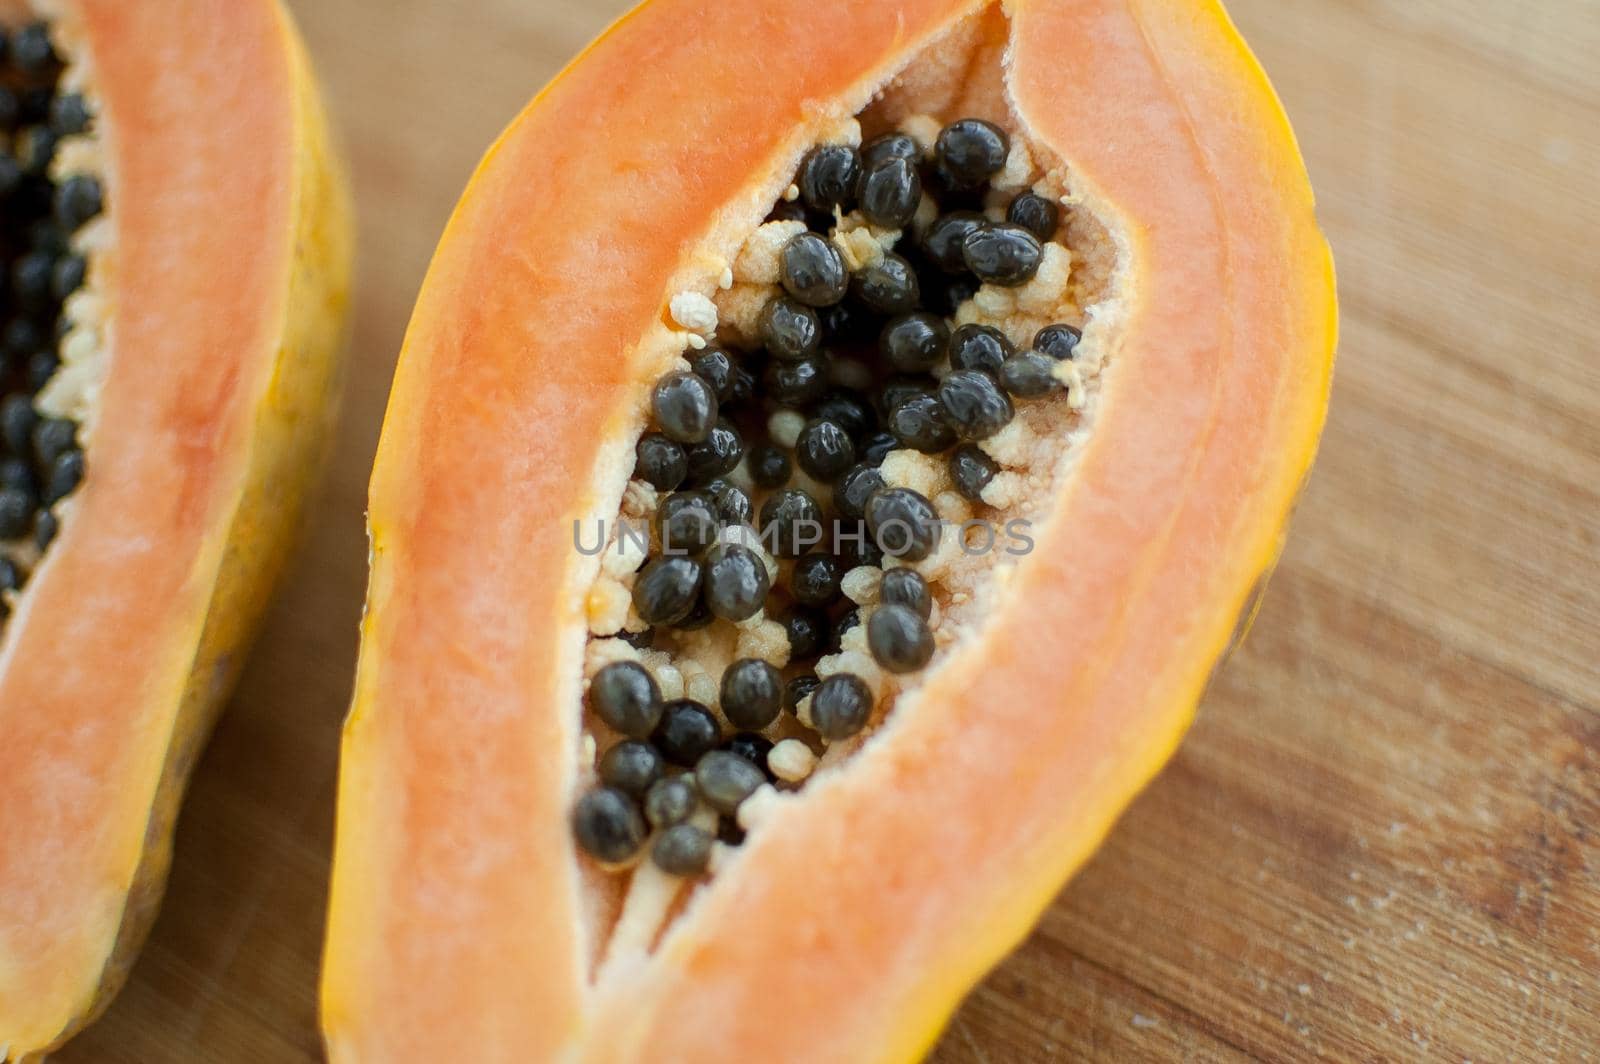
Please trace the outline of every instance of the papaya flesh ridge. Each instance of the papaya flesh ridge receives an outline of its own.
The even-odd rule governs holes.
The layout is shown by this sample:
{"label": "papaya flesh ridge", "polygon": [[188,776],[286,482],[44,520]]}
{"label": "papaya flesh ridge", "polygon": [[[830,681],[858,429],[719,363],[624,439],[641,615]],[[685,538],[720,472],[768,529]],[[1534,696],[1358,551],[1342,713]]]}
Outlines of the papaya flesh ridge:
{"label": "papaya flesh ridge", "polygon": [[118,989],[154,917],[170,861],[171,833],[181,791],[267,602],[332,432],[352,242],[347,193],[302,46],[285,11],[275,2],[54,0],[5,5],[7,22],[48,17],[95,93],[113,236],[99,270],[108,305],[106,371],[87,442],[89,474],[6,629],[0,671],[0,769],[8,783],[0,808],[0,1058],[39,1058],[97,1015]]}
{"label": "papaya flesh ridge", "polygon": [[[1270,86],[1218,4],[1173,0],[1019,0],[1001,7],[945,0],[867,6],[832,0],[772,2],[733,19],[692,0],[651,0],[615,25],[531,103],[484,158],[443,236],[405,339],[370,492],[373,563],[354,701],[346,729],[321,1013],[331,1059],[904,1060],[925,1051],[964,992],[1027,933],[1045,905],[1175,748],[1241,610],[1273,562],[1324,418],[1335,340],[1334,275],[1296,143]],[[1011,125],[1064,165],[1071,190],[1117,241],[1116,311],[1099,323],[1114,358],[1089,436],[985,622],[901,698],[889,723],[846,764],[780,804],[648,951],[592,968],[602,921],[567,825],[579,767],[583,594],[592,575],[569,545],[572,522],[616,512],[648,385],[682,347],[661,322],[671,293],[704,289],[706,254],[725,255],[764,215],[807,147],[979,11],[1000,40]]]}

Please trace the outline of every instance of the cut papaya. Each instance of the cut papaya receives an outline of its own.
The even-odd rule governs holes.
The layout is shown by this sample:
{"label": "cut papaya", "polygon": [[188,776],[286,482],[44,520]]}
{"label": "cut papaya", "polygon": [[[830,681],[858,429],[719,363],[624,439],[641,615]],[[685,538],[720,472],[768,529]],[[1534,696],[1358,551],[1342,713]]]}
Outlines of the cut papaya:
{"label": "cut papaya", "polygon": [[1266,81],[1216,4],[1154,0],[786,2],[713,10],[691,0],[653,0],[620,21],[532,102],[481,163],[437,249],[402,351],[370,490],[372,571],[353,706],[345,733],[321,1015],[332,1060],[849,1060],[911,1057],[928,1046],[962,993],[1011,946],[1175,747],[1242,610],[1275,558],[1287,513],[1310,463],[1325,409],[1336,326],[1331,263],[1293,137]]}
{"label": "cut papaya", "polygon": [[0,5],[0,244],[7,280],[0,302],[0,588],[5,615],[0,660],[0,1058],[30,1060],[62,1042],[109,1002],[153,919],[169,862],[172,826],[181,790],[267,601],[331,427],[351,243],[342,176],[334,162],[307,63],[286,13],[274,2],[44,0]]}

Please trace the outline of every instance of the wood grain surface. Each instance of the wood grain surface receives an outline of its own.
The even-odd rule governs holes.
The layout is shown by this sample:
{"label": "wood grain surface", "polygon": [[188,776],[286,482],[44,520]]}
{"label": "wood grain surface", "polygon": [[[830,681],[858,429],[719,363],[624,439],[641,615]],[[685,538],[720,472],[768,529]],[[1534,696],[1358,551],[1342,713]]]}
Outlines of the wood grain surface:
{"label": "wood grain surface", "polygon": [[[1344,327],[1333,407],[1320,459],[1254,634],[1218,677],[1182,750],[1016,954],[974,991],[934,1054],[940,1063],[1082,1059],[1582,1060],[1600,1053],[1600,307],[1600,4],[1583,0],[1235,0],[1233,14],[1274,78],[1299,132],[1340,269]],[[166,908],[126,990],[104,1018],[54,1059],[76,1062],[290,1062],[320,1059],[314,1012],[339,728],[348,695],[365,574],[363,494],[394,357],[431,249],[480,152],[526,99],[621,8],[616,0],[296,0],[295,7],[347,140],[360,207],[361,271],[347,414],[312,534],[197,776],[183,817]]]}

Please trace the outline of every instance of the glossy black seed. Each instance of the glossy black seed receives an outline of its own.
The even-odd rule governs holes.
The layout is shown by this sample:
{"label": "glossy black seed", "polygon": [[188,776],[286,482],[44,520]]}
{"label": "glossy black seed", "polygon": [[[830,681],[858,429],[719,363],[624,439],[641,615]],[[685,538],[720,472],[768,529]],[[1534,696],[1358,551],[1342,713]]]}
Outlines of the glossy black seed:
{"label": "glossy black seed", "polygon": [[728,400],[732,388],[735,365],[732,358],[726,350],[718,346],[710,345],[700,350],[689,352],[690,370],[710,385],[720,404]]}
{"label": "glossy black seed", "polygon": [[841,255],[837,248],[823,236],[809,232],[796,235],[785,244],[780,254],[780,279],[785,290],[798,301],[811,307],[822,307],[838,303],[846,294],[849,277]]}
{"label": "glossy black seed", "polygon": [[733,621],[743,621],[759,612],[764,605],[770,586],[768,571],[762,558],[749,548],[736,544],[723,543],[712,547],[706,554],[704,566],[704,589],[706,605],[714,616]]}
{"label": "glossy black seed", "polygon": [[928,454],[938,453],[954,445],[957,441],[956,432],[947,421],[944,407],[936,395],[921,393],[904,400],[891,411],[888,420],[889,430],[900,445]]}
{"label": "glossy black seed", "polygon": [[41,510],[35,522],[35,543],[37,548],[42,551],[53,541],[58,530],[58,520],[52,512]]}
{"label": "glossy black seed", "polygon": [[935,160],[943,176],[956,188],[974,188],[984,183],[1004,166],[1010,145],[1005,133],[991,123],[980,119],[970,118],[954,122],[944,128],[938,136],[934,150]]}
{"label": "glossy black seed", "polygon": [[875,661],[888,672],[902,674],[919,670],[927,664],[934,652],[934,640],[925,620],[910,608],[900,605],[882,605],[872,613],[867,626],[868,647]]}
{"label": "glossy black seed", "polygon": [[876,425],[876,415],[867,397],[860,392],[841,390],[832,393],[822,399],[813,410],[814,416],[834,422],[846,431],[853,440],[863,435]]}
{"label": "glossy black seed", "polygon": [[786,489],[771,494],[761,507],[759,531],[764,545],[775,555],[785,558],[794,558],[821,541],[823,533],[821,508],[812,496],[800,489]]}
{"label": "glossy black seed", "polygon": [[858,449],[858,455],[864,463],[874,466],[879,465],[890,451],[899,446],[898,441],[891,432],[883,431],[872,434],[866,438]]}
{"label": "glossy black seed", "polygon": [[13,64],[24,73],[35,74],[43,72],[58,61],[52,44],[47,26],[40,21],[22,27],[15,31],[10,42],[10,56]]}
{"label": "glossy black seed", "polygon": [[18,136],[15,155],[24,175],[45,176],[57,148],[58,137],[49,127],[41,125],[25,127]]}
{"label": "glossy black seed", "polygon": [[879,135],[866,143],[860,151],[863,166],[869,168],[893,159],[902,159],[916,162],[921,160],[921,149],[913,138],[904,133],[892,132]]}
{"label": "glossy black seed", "polygon": [[925,621],[931,616],[933,600],[926,581],[919,573],[911,569],[902,567],[886,570],[880,583],[879,604],[901,606],[909,609]]}
{"label": "glossy black seed", "polygon": [[665,772],[666,764],[659,752],[649,743],[631,739],[613,744],[599,760],[598,772],[601,782],[636,798],[642,798],[651,786],[661,779]]}
{"label": "glossy black seed", "polygon": [[937,218],[925,234],[922,245],[925,255],[938,268],[948,273],[964,272],[968,269],[963,253],[964,242],[970,233],[987,224],[983,214],[971,211],[953,211]]}
{"label": "glossy black seed", "polygon": [[698,602],[702,581],[702,571],[699,563],[688,557],[661,557],[650,560],[640,572],[633,589],[632,599],[639,616],[649,624],[676,624],[687,619]]}
{"label": "glossy black seed", "polygon": [[815,657],[822,649],[827,637],[828,623],[825,617],[811,609],[795,608],[780,619],[785,629],[790,647],[790,660],[796,662]]}
{"label": "glossy black seed", "polygon": [[855,447],[849,433],[841,426],[830,420],[818,418],[808,422],[801,431],[796,443],[796,460],[801,469],[815,479],[825,482],[833,480],[855,463]]}
{"label": "glossy black seed", "polygon": [[866,503],[873,493],[886,485],[880,471],[873,465],[859,463],[844,473],[835,484],[833,497],[834,509],[841,517],[858,520],[864,516]]}
{"label": "glossy black seed", "polygon": [[815,674],[808,673],[794,677],[786,684],[784,694],[784,709],[791,713],[795,712],[800,702],[817,688],[821,681]]}
{"label": "glossy black seed", "polygon": [[815,353],[821,341],[822,325],[816,310],[792,298],[780,297],[767,301],[758,320],[758,333],[762,343],[774,357],[786,361],[793,361]]}
{"label": "glossy black seed", "polygon": [[51,294],[55,300],[62,301],[82,286],[86,278],[87,270],[87,261],[84,256],[77,254],[67,254],[55,260],[51,274]]}
{"label": "glossy black seed", "polygon": [[687,448],[688,482],[692,485],[699,486],[728,473],[737,467],[744,454],[744,441],[735,427],[725,419],[720,419],[706,439]]}
{"label": "glossy black seed", "polygon": [[847,213],[852,206],[861,172],[860,154],[854,148],[844,145],[822,145],[811,150],[802,161],[796,183],[800,191],[801,200],[813,210],[831,212],[836,206]]}
{"label": "glossy black seed", "polygon": [[713,842],[712,835],[699,827],[684,822],[669,827],[662,831],[651,846],[651,859],[658,868],[671,875],[686,877],[697,876],[705,872],[709,862]]}
{"label": "glossy black seed", "polygon": [[873,696],[867,684],[857,676],[847,673],[838,673],[823,679],[811,696],[810,715],[814,729],[825,739],[836,741],[856,735],[864,728],[870,717],[873,705]]}
{"label": "glossy black seed", "polygon": [[670,495],[660,503],[654,516],[655,530],[663,555],[700,555],[716,541],[721,525],[721,520],[714,497],[707,491],[682,491]]}
{"label": "glossy black seed", "polygon": [[1055,361],[1046,355],[1031,350],[1009,357],[1002,366],[999,378],[1001,385],[1010,395],[1021,398],[1032,398],[1046,395],[1060,387],[1060,383],[1053,376]]}
{"label": "glossy black seed", "polygon": [[888,555],[908,561],[918,561],[927,557],[938,545],[942,529],[938,515],[932,504],[921,494],[909,488],[891,487],[879,491],[869,499],[866,509],[867,524],[877,545]]}
{"label": "glossy black seed", "polygon": [[860,624],[860,612],[858,607],[853,607],[835,619],[832,624],[829,636],[829,650],[833,653],[839,652],[842,648],[844,636]]}
{"label": "glossy black seed", "polygon": [[1059,224],[1060,211],[1058,205],[1047,198],[1030,191],[1025,191],[1014,197],[1007,210],[1007,221],[1026,229],[1042,242],[1048,241],[1054,236]]}
{"label": "glossy black seed", "polygon": [[59,360],[53,352],[46,350],[39,350],[29,356],[26,369],[27,385],[34,394],[43,389],[59,367]]}
{"label": "glossy black seed", "polygon": [[781,405],[795,407],[807,406],[821,398],[828,389],[827,363],[820,355],[812,355],[793,362],[774,361],[768,365],[763,375],[763,384],[767,397]]}
{"label": "glossy black seed", "polygon": [[603,787],[587,793],[578,801],[573,814],[574,833],[580,847],[597,860],[607,863],[620,863],[632,857],[644,842],[647,832],[645,821],[631,798],[619,790]]}
{"label": "glossy black seed", "polygon": [[72,492],[81,483],[85,470],[85,456],[81,450],[74,448],[59,454],[52,463],[45,479],[42,500],[45,505],[51,505]]}
{"label": "glossy black seed", "polygon": [[1046,326],[1036,334],[1033,344],[1034,349],[1059,361],[1065,361],[1075,359],[1076,349],[1082,337],[1081,330],[1068,324],[1059,323]]}
{"label": "glossy black seed", "polygon": [[1015,353],[1015,349],[999,330],[991,326],[976,324],[965,324],[954,330],[949,343],[949,360],[953,369],[981,371],[996,376],[1005,358]]}
{"label": "glossy black seed", "polygon": [[21,117],[21,103],[15,91],[7,86],[0,86],[0,130],[11,131],[15,129]]}
{"label": "glossy black seed", "polygon": [[697,788],[707,804],[720,812],[732,814],[744,800],[767,781],[764,771],[748,760],[727,750],[712,750],[703,755],[696,764],[694,773]]}
{"label": "glossy black seed", "polygon": [[677,776],[657,780],[645,794],[643,808],[646,819],[654,827],[668,827],[686,820],[693,812],[699,800],[690,776]]}
{"label": "glossy black seed", "polygon": [[922,184],[914,162],[906,159],[890,158],[879,162],[868,168],[862,173],[859,198],[861,215],[871,224],[885,228],[902,228],[909,224],[915,214],[922,195]]}
{"label": "glossy black seed", "polygon": [[881,386],[879,392],[879,399],[885,412],[892,412],[896,407],[913,398],[931,394],[937,389],[937,380],[929,374],[916,374],[912,375],[897,375],[886,380]]}
{"label": "glossy black seed", "polygon": [[588,694],[589,704],[599,718],[610,728],[630,738],[647,738],[663,716],[663,705],[660,693],[654,679],[642,665],[628,660],[609,663],[597,671],[591,682]]}
{"label": "glossy black seed", "polygon": [[720,726],[711,711],[704,704],[688,699],[680,699],[666,703],[659,724],[651,737],[652,744],[673,764],[691,768],[708,751],[712,750],[721,740]]}
{"label": "glossy black seed", "polygon": [[903,372],[926,371],[936,365],[945,355],[950,337],[949,328],[941,317],[927,312],[913,312],[896,317],[887,324],[880,336],[879,349],[891,366]]}
{"label": "glossy black seed", "polygon": [[28,456],[32,451],[32,433],[39,419],[29,396],[21,394],[10,394],[0,401],[0,436],[11,455]]}
{"label": "glossy black seed", "polygon": [[1018,286],[1035,277],[1042,259],[1042,248],[1036,237],[1021,226],[1004,223],[974,228],[964,239],[962,249],[964,260],[971,271],[983,282],[1006,286]]}
{"label": "glossy black seed", "polygon": [[652,394],[652,412],[663,433],[669,438],[680,443],[698,443],[709,435],[717,420],[718,404],[711,385],[694,374],[684,371],[676,371],[664,375],[655,385]]}
{"label": "glossy black seed", "polygon": [[[11,558],[0,558],[0,590],[16,591],[22,587],[26,577],[25,572]],[[0,617],[5,616],[8,611],[0,602]]]}
{"label": "glossy black seed", "polygon": [[704,490],[709,493],[714,500],[717,512],[724,526],[735,526],[748,524],[753,514],[753,505],[748,494],[736,485],[725,479],[714,479],[707,484]]}
{"label": "glossy black seed", "polygon": [[620,631],[616,636],[629,645],[641,650],[654,648],[656,632],[654,628],[646,628],[638,632]]}
{"label": "glossy black seed", "polygon": [[26,533],[32,521],[36,505],[35,499],[28,493],[16,488],[9,487],[0,489],[0,539],[11,539],[20,537]]}
{"label": "glossy black seed", "polygon": [[967,444],[957,449],[950,457],[949,466],[951,476],[959,493],[970,501],[982,502],[982,491],[999,471],[999,467],[988,455],[975,445]]}
{"label": "glossy black seed", "polygon": [[1013,404],[990,375],[980,370],[953,370],[939,383],[938,398],[944,413],[944,419],[963,440],[978,440],[989,437],[1009,423],[1014,416]]}
{"label": "glossy black seed", "polygon": [[766,728],[778,717],[781,707],[783,685],[780,673],[772,664],[758,658],[743,658],[730,665],[721,679],[719,701],[723,713],[735,727],[744,730],[758,730]]}
{"label": "glossy black seed", "polygon": [[830,554],[822,552],[812,552],[797,558],[790,576],[790,590],[794,599],[802,605],[820,607],[828,605],[839,597],[842,568],[837,558]]}
{"label": "glossy black seed", "polygon": [[755,732],[741,732],[732,737],[724,746],[728,751],[748,760],[760,768],[770,781],[774,777],[767,765],[767,757],[774,744],[764,736]]}
{"label": "glossy black seed", "polygon": [[75,230],[100,213],[103,207],[103,195],[101,185],[97,178],[87,175],[75,175],[68,178],[57,188],[54,199],[54,215],[58,222],[69,231]]}
{"label": "glossy black seed", "polygon": [[711,624],[715,617],[703,597],[698,599],[688,615],[674,624],[674,628],[680,631],[690,631],[703,628]]}
{"label": "glossy black seed", "polygon": [[50,469],[60,455],[74,447],[76,442],[76,425],[68,419],[48,418],[39,419],[32,430],[31,437],[35,461],[40,469]]}
{"label": "glossy black seed", "polygon": [[688,469],[687,455],[683,447],[659,432],[651,432],[642,436],[636,445],[635,477],[645,481],[660,491],[670,491],[679,486],[686,477]]}
{"label": "glossy black seed", "polygon": [[755,445],[749,452],[748,467],[752,481],[757,487],[769,490],[779,488],[787,484],[792,474],[792,464],[785,450],[769,443]]}
{"label": "glossy black seed", "polygon": [[49,110],[49,119],[51,126],[58,135],[66,136],[83,132],[91,123],[92,115],[83,97],[75,93],[67,93],[56,96],[51,102]]}
{"label": "glossy black seed", "polygon": [[873,310],[883,314],[896,314],[912,310],[918,306],[920,293],[917,275],[907,260],[895,253],[887,253],[880,264],[863,268],[852,277],[851,288],[854,297]]}

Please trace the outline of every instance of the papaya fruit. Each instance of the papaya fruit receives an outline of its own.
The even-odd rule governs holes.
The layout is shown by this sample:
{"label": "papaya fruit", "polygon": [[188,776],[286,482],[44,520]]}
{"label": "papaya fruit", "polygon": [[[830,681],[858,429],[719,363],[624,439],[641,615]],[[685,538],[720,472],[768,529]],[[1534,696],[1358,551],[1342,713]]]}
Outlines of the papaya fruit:
{"label": "papaya fruit", "polygon": [[171,832],[180,794],[280,571],[334,416],[352,239],[344,185],[306,58],[285,10],[270,0],[125,2],[118,0],[0,3],[0,251],[7,267],[0,302],[0,579],[4,618],[0,689],[0,1058],[36,1059],[92,1019],[119,986],[154,916],[170,859]]}
{"label": "papaya fruit", "polygon": [[371,574],[353,702],[345,728],[320,1017],[334,1062],[412,1059],[658,1061],[909,1059],[926,1049],[963,993],[1016,942],[1179,742],[1205,684],[1272,563],[1325,416],[1335,337],[1333,271],[1297,146],[1272,90],[1218,4],[1191,0],[908,0],[892,4],[781,0],[731,9],[690,0],[650,0],[615,24],[532,101],[480,163],[438,245],[403,344],[370,486]]}

